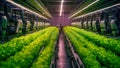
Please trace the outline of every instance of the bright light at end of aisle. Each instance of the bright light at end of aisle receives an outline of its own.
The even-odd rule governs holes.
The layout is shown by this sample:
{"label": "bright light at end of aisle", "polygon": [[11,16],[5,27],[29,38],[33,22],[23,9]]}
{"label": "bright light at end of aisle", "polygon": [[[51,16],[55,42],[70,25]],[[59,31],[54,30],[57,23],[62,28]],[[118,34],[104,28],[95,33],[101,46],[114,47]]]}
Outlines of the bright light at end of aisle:
{"label": "bright light at end of aisle", "polygon": [[60,14],[58,15],[62,16],[63,8],[63,6],[64,0],[62,0],[61,3],[60,10]]}

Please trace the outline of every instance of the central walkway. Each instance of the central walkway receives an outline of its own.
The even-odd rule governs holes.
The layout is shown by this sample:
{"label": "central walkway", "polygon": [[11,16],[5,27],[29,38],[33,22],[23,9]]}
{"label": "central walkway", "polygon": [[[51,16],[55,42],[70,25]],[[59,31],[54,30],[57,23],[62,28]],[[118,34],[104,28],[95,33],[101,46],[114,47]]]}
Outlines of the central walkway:
{"label": "central walkway", "polygon": [[65,49],[64,38],[63,33],[62,31],[59,38],[59,42],[58,47],[59,47],[58,54],[57,67],[58,68],[70,68],[69,61],[67,57],[66,50]]}

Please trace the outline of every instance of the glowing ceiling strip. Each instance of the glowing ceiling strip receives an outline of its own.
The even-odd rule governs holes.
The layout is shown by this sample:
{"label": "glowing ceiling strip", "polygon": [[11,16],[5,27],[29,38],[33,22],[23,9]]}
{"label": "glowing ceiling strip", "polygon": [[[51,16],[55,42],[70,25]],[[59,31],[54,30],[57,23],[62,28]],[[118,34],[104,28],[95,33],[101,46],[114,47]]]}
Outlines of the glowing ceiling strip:
{"label": "glowing ceiling strip", "polygon": [[77,12],[71,16],[68,18],[70,18],[76,15],[84,10],[94,4],[100,0],[97,0],[93,2],[84,8]]}
{"label": "glowing ceiling strip", "polygon": [[60,14],[58,15],[62,16],[63,8],[63,6],[64,0],[62,0],[61,3],[60,10]]}
{"label": "glowing ceiling strip", "polygon": [[[37,0],[34,1],[40,6],[38,7],[41,7],[43,11],[47,13],[49,16],[50,17],[52,16],[39,4]],[[44,14],[44,13],[43,12],[43,14]]]}
{"label": "glowing ceiling strip", "polygon": [[47,19],[47,18],[31,10],[27,8],[26,8],[23,6],[14,2],[15,1],[7,0],[9,2],[19,7],[32,13],[36,15],[45,19]]}
{"label": "glowing ceiling strip", "polygon": [[98,12],[103,11],[110,8],[118,6],[120,6],[120,3],[113,5],[102,9],[91,12],[77,17],[76,17],[72,19],[77,19],[88,15],[93,14]]}

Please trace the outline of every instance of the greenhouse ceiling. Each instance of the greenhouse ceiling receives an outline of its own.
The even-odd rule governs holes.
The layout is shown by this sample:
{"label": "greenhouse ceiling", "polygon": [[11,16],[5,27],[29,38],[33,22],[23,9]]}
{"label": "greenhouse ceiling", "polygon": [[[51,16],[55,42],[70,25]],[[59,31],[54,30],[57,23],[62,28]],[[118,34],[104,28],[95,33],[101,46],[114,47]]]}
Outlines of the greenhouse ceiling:
{"label": "greenhouse ceiling", "polygon": [[87,0],[80,5],[80,6],[75,12],[71,13],[70,18],[72,18],[86,14],[91,12],[105,8],[113,5],[118,4],[120,3],[120,0]]}
{"label": "greenhouse ceiling", "polygon": [[31,10],[41,15],[45,16],[49,18],[51,18],[51,16],[49,12],[45,6],[43,5],[45,4],[42,4],[41,0],[6,0],[9,1],[13,1]]}
{"label": "greenhouse ceiling", "polygon": [[[88,13],[91,12],[104,8],[110,6],[120,3],[120,0],[64,0],[63,7],[63,11],[62,13],[71,15],[68,17],[72,18],[80,16]],[[41,15],[45,16],[49,18],[51,18],[53,14],[58,14],[59,16],[60,10],[61,0],[11,0],[9,1],[13,1],[19,4],[20,4],[25,7],[30,9],[31,10],[32,10],[40,14]]]}

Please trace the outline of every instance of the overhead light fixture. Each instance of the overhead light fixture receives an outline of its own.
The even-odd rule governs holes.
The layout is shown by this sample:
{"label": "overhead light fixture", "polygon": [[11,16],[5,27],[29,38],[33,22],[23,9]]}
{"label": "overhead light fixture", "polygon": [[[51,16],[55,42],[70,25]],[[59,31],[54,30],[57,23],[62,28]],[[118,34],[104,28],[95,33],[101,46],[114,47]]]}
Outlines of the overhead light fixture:
{"label": "overhead light fixture", "polygon": [[62,16],[63,8],[63,6],[64,0],[62,0],[61,3],[60,10],[60,14],[58,15]]}
{"label": "overhead light fixture", "polygon": [[105,8],[94,11],[80,16],[74,18],[72,19],[77,19],[88,15],[96,13],[102,11],[115,7],[120,6],[120,3],[113,5]]}
{"label": "overhead light fixture", "polygon": [[71,18],[78,14],[84,10],[91,6],[101,0],[95,0],[95,1],[85,7],[79,11],[70,16],[69,18]]}
{"label": "overhead light fixture", "polygon": [[47,18],[31,10],[19,4],[18,4],[11,0],[7,0],[8,2],[13,4],[14,5],[15,5],[19,7],[32,13],[38,16],[47,20]]}

